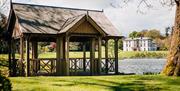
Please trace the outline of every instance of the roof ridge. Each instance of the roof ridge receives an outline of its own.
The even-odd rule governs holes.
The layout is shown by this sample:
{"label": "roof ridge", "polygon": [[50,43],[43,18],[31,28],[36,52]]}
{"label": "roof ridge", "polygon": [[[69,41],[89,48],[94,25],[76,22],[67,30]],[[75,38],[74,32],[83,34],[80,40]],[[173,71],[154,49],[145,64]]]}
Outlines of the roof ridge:
{"label": "roof ridge", "polygon": [[87,9],[76,8],[64,7],[54,6],[46,5],[34,4],[26,3],[12,2],[12,4],[25,5],[37,6],[42,7],[46,7],[57,8],[68,9],[75,10],[86,11],[99,12],[103,12],[103,8],[102,10],[99,10]]}
{"label": "roof ridge", "polygon": [[67,18],[70,19],[75,18],[83,15],[87,15],[85,14],[81,14],[71,17]]}
{"label": "roof ridge", "polygon": [[[68,21],[68,20],[79,17],[80,16],[85,15],[87,14],[79,14],[79,15],[71,17],[67,19],[66,20],[61,27],[59,31],[60,32],[63,28],[67,27],[65,26]],[[75,19],[72,21],[73,22]]]}
{"label": "roof ridge", "polygon": [[69,17],[63,24],[58,32],[60,32],[63,28],[69,19]]}

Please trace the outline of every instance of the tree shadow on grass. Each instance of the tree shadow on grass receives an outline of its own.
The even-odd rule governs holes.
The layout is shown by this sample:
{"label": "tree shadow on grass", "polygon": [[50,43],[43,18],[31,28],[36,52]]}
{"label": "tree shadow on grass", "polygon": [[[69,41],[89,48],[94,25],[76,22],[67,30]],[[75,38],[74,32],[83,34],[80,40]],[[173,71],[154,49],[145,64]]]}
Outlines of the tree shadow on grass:
{"label": "tree shadow on grass", "polygon": [[[151,90],[156,91],[161,90],[161,88],[155,87],[152,88],[151,86],[147,86],[143,81],[137,81],[139,80],[135,81],[123,82],[118,82],[103,80],[100,79],[86,78],[87,79],[83,81],[81,80],[82,81],[76,80],[77,81],[65,80],[58,80],[61,82],[66,82],[70,84],[51,84],[54,86],[72,86],[85,85],[94,86],[98,86],[111,89],[113,91],[132,91],[136,90],[138,91]],[[85,81],[89,81],[90,82],[85,82]]]}
{"label": "tree shadow on grass", "polygon": [[151,81],[151,80],[155,81],[159,81],[166,84],[171,85],[175,85],[179,86],[180,84],[180,78],[178,77],[173,77],[163,76],[159,76],[153,75],[155,76],[148,76],[147,78],[147,74],[146,76],[142,76],[137,78],[136,80],[140,80]]}

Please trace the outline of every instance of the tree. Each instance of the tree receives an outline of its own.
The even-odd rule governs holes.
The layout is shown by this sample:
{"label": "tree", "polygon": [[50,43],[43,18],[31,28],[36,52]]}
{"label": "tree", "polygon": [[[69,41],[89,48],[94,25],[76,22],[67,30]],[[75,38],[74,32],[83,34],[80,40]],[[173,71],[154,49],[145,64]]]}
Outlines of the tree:
{"label": "tree", "polygon": [[162,38],[163,38],[163,34],[162,36],[160,32],[158,31],[160,30],[153,29],[151,30],[143,30],[139,32],[135,31],[131,32],[129,35],[130,38],[145,37],[149,37],[153,39]]}
{"label": "tree", "polygon": [[139,33],[140,37],[145,37],[145,35],[148,31],[149,30],[145,29],[140,32]]}
{"label": "tree", "polygon": [[180,0],[174,0],[176,5],[176,15],[174,28],[173,35],[172,35],[170,48],[167,60],[166,66],[165,66],[163,71],[161,72],[164,74],[170,76],[174,75],[175,76],[180,76],[180,37],[179,39],[180,33],[180,7],[179,3],[180,5]]}
{"label": "tree", "polygon": [[[164,74],[168,76],[180,76],[180,37],[179,39],[180,35],[180,0],[155,0],[158,1],[163,5],[166,5],[171,7],[175,5],[176,5],[175,23],[173,30],[173,34],[172,35],[170,47],[167,59],[167,62],[162,72],[162,74]],[[136,0],[140,3],[136,6],[139,8],[142,4],[144,5],[148,8],[152,8],[153,6],[152,4],[148,2],[150,0]],[[127,3],[133,0],[120,0],[118,1],[124,1],[122,2]],[[114,0],[116,1],[118,0]]]}
{"label": "tree", "polygon": [[[6,1],[2,2],[0,0],[0,53],[7,53],[8,51],[8,47],[6,41],[3,40],[3,36],[5,35],[3,35],[6,29],[7,25],[7,17],[2,13],[5,6]],[[3,1],[4,0],[2,0],[2,1]]]}
{"label": "tree", "polygon": [[6,19],[5,15],[0,13],[0,28],[3,29],[5,27],[7,19]]}
{"label": "tree", "polygon": [[1,0],[0,3],[0,39],[2,37],[2,33],[3,33],[6,27],[7,23],[7,18],[3,13],[3,11],[6,7],[7,0]]}
{"label": "tree", "polygon": [[6,26],[7,19],[5,15],[0,13],[0,33],[1,33],[5,30]]}
{"label": "tree", "polygon": [[140,33],[136,31],[134,31],[128,35],[130,36],[128,37],[133,38],[140,37]]}
{"label": "tree", "polygon": [[154,29],[152,30],[150,30],[145,33],[144,37],[149,37],[153,39],[160,38],[162,38],[163,37],[158,30]]}
{"label": "tree", "polygon": [[169,36],[170,28],[171,27],[166,27],[165,30],[165,36],[168,37]]}
{"label": "tree", "polygon": [[118,42],[119,49],[123,50],[123,40],[121,38]]}

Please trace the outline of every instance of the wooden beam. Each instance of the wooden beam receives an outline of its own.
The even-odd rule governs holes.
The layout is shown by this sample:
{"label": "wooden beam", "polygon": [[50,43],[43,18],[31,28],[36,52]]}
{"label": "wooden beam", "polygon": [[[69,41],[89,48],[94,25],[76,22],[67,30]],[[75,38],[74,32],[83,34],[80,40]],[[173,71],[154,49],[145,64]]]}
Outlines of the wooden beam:
{"label": "wooden beam", "polygon": [[[38,59],[38,42],[36,41],[32,41],[32,59]],[[40,66],[40,62],[37,60],[33,60],[33,69],[35,69],[35,73],[37,73],[40,67],[38,66]]]}
{"label": "wooden beam", "polygon": [[68,34],[72,31],[78,28],[86,19],[85,15],[84,17],[82,17],[79,21],[75,23],[73,21],[74,25],[72,27],[68,28],[68,27],[63,30],[67,30],[66,33]]}
{"label": "wooden beam", "polygon": [[20,65],[21,69],[20,75],[22,76],[25,75],[24,71],[24,69],[25,71],[23,62],[24,60],[24,38],[22,36],[20,39],[20,64],[21,66]]}
{"label": "wooden beam", "polygon": [[9,75],[12,76],[12,66],[11,55],[12,47],[11,46],[12,42],[11,44],[11,39],[9,39],[8,42],[8,54],[9,66]]}
{"label": "wooden beam", "polygon": [[94,37],[98,37],[98,35],[96,34],[91,34],[79,33],[73,33],[68,35],[71,37],[92,37],[90,38]]}
{"label": "wooden beam", "polygon": [[65,46],[64,44],[65,49],[64,47],[65,50],[64,55],[65,53],[64,58],[65,56],[64,60],[65,58],[64,63],[64,72],[65,70],[64,74],[65,76],[69,76],[69,64],[70,66],[69,57],[69,37],[67,35],[65,38]]}
{"label": "wooden beam", "polygon": [[101,72],[101,68],[102,54],[102,38],[100,36],[98,39],[98,56],[97,69],[97,73],[100,74]]}
{"label": "wooden beam", "polygon": [[56,64],[56,75],[61,75],[61,68],[59,67],[61,67],[60,63],[61,65],[60,60],[60,38],[58,37],[56,41],[56,59],[57,57]]}
{"label": "wooden beam", "polygon": [[29,49],[29,38],[27,38],[26,41],[26,69],[25,76],[30,76],[30,62]]}
{"label": "wooden beam", "polygon": [[121,39],[125,37],[123,36],[106,36],[102,38],[105,39],[109,39],[107,40],[112,39]]}
{"label": "wooden beam", "polygon": [[38,43],[35,41],[33,41],[32,44],[32,59],[37,59],[38,57]]}
{"label": "wooden beam", "polygon": [[98,30],[98,31],[101,35],[106,36],[107,35],[105,31],[104,33],[104,30],[93,20],[90,16],[86,16],[88,17],[87,20],[94,28]]}
{"label": "wooden beam", "polygon": [[95,71],[95,67],[94,63],[95,57],[95,38],[92,38],[91,41],[90,54],[90,69],[91,75],[94,75]]}
{"label": "wooden beam", "polygon": [[64,56],[63,53],[63,37],[58,37],[56,41],[56,59],[57,57],[56,66],[56,74],[59,75],[63,75],[63,66],[62,68],[63,64],[62,66],[63,56]]}
{"label": "wooden beam", "polygon": [[86,71],[86,44],[87,43],[83,42],[83,70]]}
{"label": "wooden beam", "polygon": [[105,69],[107,75],[108,73],[108,39],[106,39],[105,42]]}
{"label": "wooden beam", "polygon": [[115,45],[114,43],[114,48],[115,60],[115,74],[118,74],[118,39],[114,39]]}
{"label": "wooden beam", "polygon": [[12,39],[12,76],[16,76],[16,70],[17,68],[16,67],[17,63],[15,57],[15,49],[16,43],[14,39]]}

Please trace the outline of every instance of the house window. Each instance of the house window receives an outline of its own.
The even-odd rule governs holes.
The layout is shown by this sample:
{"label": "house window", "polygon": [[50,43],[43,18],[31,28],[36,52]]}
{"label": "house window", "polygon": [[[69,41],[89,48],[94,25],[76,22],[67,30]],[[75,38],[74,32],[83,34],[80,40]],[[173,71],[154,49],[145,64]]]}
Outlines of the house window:
{"label": "house window", "polygon": [[146,45],[146,41],[144,41],[144,48]]}
{"label": "house window", "polygon": [[139,44],[141,48],[142,46],[142,42],[140,40]]}
{"label": "house window", "polygon": [[126,47],[128,47],[128,42],[126,42]]}

